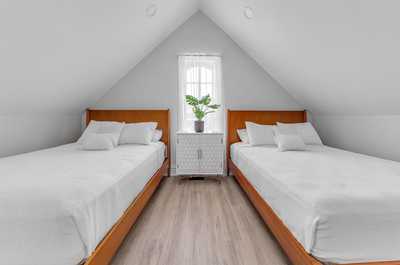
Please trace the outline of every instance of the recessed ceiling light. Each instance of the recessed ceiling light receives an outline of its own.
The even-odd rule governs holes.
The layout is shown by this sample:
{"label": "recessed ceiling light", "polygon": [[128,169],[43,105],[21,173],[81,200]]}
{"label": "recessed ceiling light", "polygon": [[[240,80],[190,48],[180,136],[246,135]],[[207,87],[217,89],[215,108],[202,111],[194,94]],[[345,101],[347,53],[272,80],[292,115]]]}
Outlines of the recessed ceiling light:
{"label": "recessed ceiling light", "polygon": [[153,4],[148,5],[145,11],[147,16],[150,17],[152,17],[156,15],[158,9],[156,4],[153,3]]}
{"label": "recessed ceiling light", "polygon": [[251,7],[244,7],[243,13],[244,17],[248,19],[252,19],[254,17],[254,13]]}

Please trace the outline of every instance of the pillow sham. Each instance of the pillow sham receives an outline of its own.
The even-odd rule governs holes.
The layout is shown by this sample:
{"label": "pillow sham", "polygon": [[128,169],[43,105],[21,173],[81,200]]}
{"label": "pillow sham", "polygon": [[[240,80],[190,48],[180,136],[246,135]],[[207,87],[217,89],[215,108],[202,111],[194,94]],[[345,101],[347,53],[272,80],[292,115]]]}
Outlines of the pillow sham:
{"label": "pillow sham", "polygon": [[83,144],[86,138],[89,134],[97,133],[98,134],[111,134],[114,147],[118,145],[120,135],[124,125],[125,124],[120,122],[106,121],[96,121],[92,120],[87,127],[77,142],[79,144]]}
{"label": "pillow sham", "polygon": [[306,150],[306,146],[303,140],[299,135],[280,134],[275,136],[275,139],[278,146],[278,151],[302,151]]}
{"label": "pillow sham", "polygon": [[251,122],[245,121],[249,142],[252,146],[259,145],[268,145],[275,144],[273,132],[273,126],[271,125],[263,125]]}
{"label": "pillow sham", "polygon": [[85,150],[93,150],[91,151],[98,150],[110,150],[114,148],[115,147],[113,141],[115,140],[113,139],[114,135],[113,134],[101,133],[88,133],[85,138],[84,140],[82,149]]}
{"label": "pillow sham", "polygon": [[154,132],[152,139],[152,142],[157,142],[161,140],[162,136],[162,130],[160,129],[156,129]]}
{"label": "pillow sham", "polygon": [[305,144],[312,145],[323,145],[323,144],[318,134],[312,124],[308,122],[302,123],[282,123],[278,122],[277,125],[277,131],[281,134],[295,134],[300,136],[304,142]]}
{"label": "pillow sham", "polygon": [[119,144],[143,144],[147,145],[151,143],[154,133],[155,130],[157,126],[157,122],[142,122],[138,123],[133,123],[125,124],[121,133],[121,135],[119,139]]}
{"label": "pillow sham", "polygon": [[237,129],[237,133],[241,141],[241,142],[245,143],[249,143],[249,141],[248,134],[246,129]]}

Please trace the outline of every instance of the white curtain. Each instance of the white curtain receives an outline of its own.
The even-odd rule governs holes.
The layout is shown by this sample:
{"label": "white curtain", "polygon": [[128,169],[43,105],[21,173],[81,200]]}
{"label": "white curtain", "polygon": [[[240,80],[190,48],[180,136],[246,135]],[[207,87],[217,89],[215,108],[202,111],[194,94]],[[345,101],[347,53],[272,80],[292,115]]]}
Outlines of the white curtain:
{"label": "white curtain", "polygon": [[208,114],[205,119],[205,131],[217,131],[222,132],[224,127],[223,124],[223,110],[222,89],[221,56],[193,55],[181,55],[179,58],[179,129],[185,131],[192,131],[195,118],[193,114],[191,106],[188,105],[185,100],[185,95],[191,95],[200,98],[208,94],[212,97],[212,104],[219,104],[222,106],[214,113]]}

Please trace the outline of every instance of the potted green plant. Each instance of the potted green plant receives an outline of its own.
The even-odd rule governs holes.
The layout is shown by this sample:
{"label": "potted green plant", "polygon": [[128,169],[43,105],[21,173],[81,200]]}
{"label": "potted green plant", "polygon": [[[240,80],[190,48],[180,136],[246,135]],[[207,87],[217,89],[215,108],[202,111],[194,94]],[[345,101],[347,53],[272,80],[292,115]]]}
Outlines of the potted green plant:
{"label": "potted green plant", "polygon": [[211,99],[210,95],[207,95],[199,99],[191,95],[187,95],[185,96],[187,104],[188,104],[193,107],[192,108],[194,114],[197,120],[194,123],[194,128],[195,132],[203,132],[204,130],[204,120],[203,120],[206,116],[207,115],[216,111],[220,106],[219,104],[211,104],[212,99]]}

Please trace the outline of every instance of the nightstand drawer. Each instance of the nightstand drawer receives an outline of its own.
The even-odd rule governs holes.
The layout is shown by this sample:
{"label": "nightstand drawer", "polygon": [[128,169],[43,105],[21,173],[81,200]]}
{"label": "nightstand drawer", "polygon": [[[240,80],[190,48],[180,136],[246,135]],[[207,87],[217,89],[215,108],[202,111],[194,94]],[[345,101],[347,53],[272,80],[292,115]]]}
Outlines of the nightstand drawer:
{"label": "nightstand drawer", "polygon": [[202,135],[200,140],[199,140],[201,145],[203,146],[212,145],[223,145],[223,135]]}

